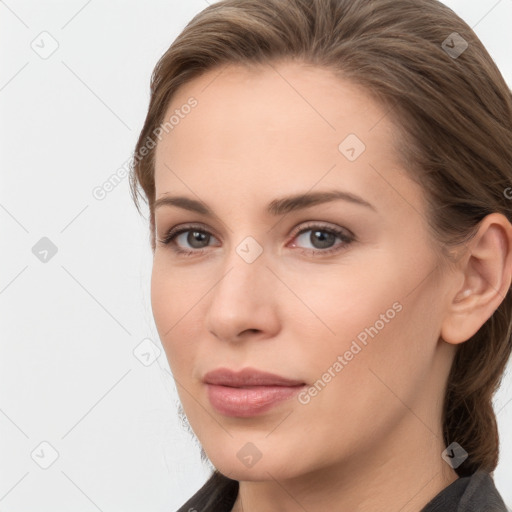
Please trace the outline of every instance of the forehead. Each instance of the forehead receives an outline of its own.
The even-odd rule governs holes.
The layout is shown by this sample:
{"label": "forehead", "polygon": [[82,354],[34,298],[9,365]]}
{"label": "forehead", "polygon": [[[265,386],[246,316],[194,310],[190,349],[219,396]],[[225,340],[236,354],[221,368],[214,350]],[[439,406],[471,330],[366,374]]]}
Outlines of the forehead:
{"label": "forehead", "polygon": [[[261,187],[302,191],[320,181],[328,185],[341,181],[358,188],[370,186],[383,164],[395,172],[401,172],[396,149],[398,134],[385,109],[362,88],[344,80],[327,69],[289,62],[248,67],[231,65],[208,71],[178,89],[165,114],[164,122],[174,116],[173,126],[157,145],[155,163],[156,198],[172,189],[186,190],[186,183],[204,192],[206,183],[223,183],[231,187],[244,186],[256,193]],[[194,108],[183,107],[195,101]]]}

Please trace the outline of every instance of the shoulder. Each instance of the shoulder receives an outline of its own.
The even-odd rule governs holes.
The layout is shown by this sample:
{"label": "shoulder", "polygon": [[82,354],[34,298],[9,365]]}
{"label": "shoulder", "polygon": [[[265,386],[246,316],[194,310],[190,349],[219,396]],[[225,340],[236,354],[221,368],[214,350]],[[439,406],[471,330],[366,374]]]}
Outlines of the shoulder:
{"label": "shoulder", "polygon": [[460,511],[476,512],[482,510],[493,512],[507,512],[507,508],[503,500],[495,486],[494,481],[489,473],[482,471],[478,471],[471,476],[465,491],[460,501]]}
{"label": "shoulder", "polygon": [[484,471],[478,471],[470,476],[459,478],[443,490],[424,507],[421,512],[509,512],[503,500],[495,486],[494,481],[489,473]]}

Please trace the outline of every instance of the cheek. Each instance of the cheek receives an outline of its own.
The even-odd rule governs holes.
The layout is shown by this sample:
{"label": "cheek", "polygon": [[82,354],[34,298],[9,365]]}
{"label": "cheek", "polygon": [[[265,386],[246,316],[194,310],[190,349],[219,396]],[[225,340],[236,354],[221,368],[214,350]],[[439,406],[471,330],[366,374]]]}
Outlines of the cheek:
{"label": "cheek", "polygon": [[173,326],[173,319],[176,315],[173,305],[176,304],[172,286],[169,286],[169,279],[164,271],[163,272],[155,257],[155,261],[153,265],[151,280],[151,304],[154,320],[162,343],[165,343],[166,337],[166,332]]}
{"label": "cheek", "polygon": [[[295,422],[289,422],[290,434],[307,438],[312,447],[310,457],[334,461],[343,453],[347,456],[367,446],[372,446],[375,440],[391,432],[400,419],[410,414],[405,404],[413,405],[420,394],[428,365],[428,360],[409,343],[407,314],[411,311],[410,303],[403,303],[400,311],[393,309],[388,322],[376,322],[381,312],[386,314],[388,304],[386,300],[366,305],[369,309],[337,321],[338,335],[335,340],[323,345],[319,342],[316,350],[305,351],[302,355],[303,361],[307,361],[309,384],[296,407]],[[332,440],[327,447],[322,444],[323,438]]]}
{"label": "cheek", "polygon": [[393,389],[404,390],[405,394],[419,386],[411,386],[424,376],[431,362],[437,342],[438,312],[433,309],[436,295],[436,283],[427,279],[419,286],[420,281],[433,269],[427,258],[413,266],[402,261],[397,254],[385,264],[367,265],[363,262],[327,272],[323,275],[318,274],[306,280],[289,274],[287,283],[308,307],[310,311],[295,301],[293,316],[301,319],[297,322],[289,322],[287,327],[295,332],[291,337],[298,341],[294,350],[297,356],[296,367],[307,362],[306,370],[309,383],[318,383],[314,401],[329,408],[348,395],[358,396],[363,400],[347,403],[351,407],[358,407],[357,403],[368,403],[376,396],[385,401],[393,396],[379,377]]}
{"label": "cheek", "polygon": [[289,322],[285,327],[303,334],[296,337],[307,345],[314,344],[316,353],[319,357],[323,353],[342,353],[350,348],[351,340],[358,338],[362,344],[374,333],[389,330],[388,325],[395,322],[400,315],[400,300],[403,295],[400,288],[400,279],[396,279],[395,268],[388,268],[386,273],[367,265],[363,261],[356,263],[349,263],[335,267],[331,266],[309,273],[306,280],[303,273],[287,273],[283,278],[299,300],[290,298],[287,308],[289,312],[298,322]]}
{"label": "cheek", "polygon": [[[405,275],[402,280],[393,279],[386,283],[373,281],[372,291],[365,296],[363,301],[358,303],[350,296],[340,292],[323,306],[323,319],[336,331],[336,336],[329,334],[318,345],[322,350],[309,351],[310,387],[304,401],[309,400],[310,414],[321,416],[326,414],[336,420],[330,424],[343,425],[357,438],[363,431],[351,430],[350,425],[366,425],[365,429],[369,432],[379,424],[382,429],[389,427],[398,416],[408,413],[403,403],[412,405],[420,399],[429,376],[436,350],[439,320],[441,312],[435,305],[436,287],[433,281],[417,288],[412,294],[411,280]],[[326,435],[330,428],[327,424],[320,427]],[[368,418],[373,426],[369,427]],[[374,416],[378,410],[378,418]]]}
{"label": "cheek", "polygon": [[194,313],[194,307],[200,299],[201,293],[190,293],[194,288],[186,280],[178,278],[179,273],[170,271],[159,261],[155,257],[151,279],[151,303],[153,315],[159,336],[166,354],[172,372],[178,376],[182,373],[182,369],[190,367],[189,363],[192,359],[195,350],[194,343],[200,337],[190,330],[197,328],[197,323],[190,321]]}

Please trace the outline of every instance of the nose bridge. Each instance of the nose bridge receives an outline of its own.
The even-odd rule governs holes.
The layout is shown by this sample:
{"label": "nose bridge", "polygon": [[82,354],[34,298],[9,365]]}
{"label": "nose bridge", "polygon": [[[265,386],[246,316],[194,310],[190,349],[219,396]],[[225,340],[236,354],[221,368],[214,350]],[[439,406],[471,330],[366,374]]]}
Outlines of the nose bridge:
{"label": "nose bridge", "polygon": [[241,332],[248,329],[266,330],[270,327],[269,321],[275,313],[275,308],[272,303],[275,297],[266,288],[270,285],[268,276],[273,276],[266,266],[267,262],[262,245],[251,236],[247,236],[231,248],[223,263],[223,270],[222,275],[212,289],[206,320],[208,330],[221,338],[228,339],[234,339]]}
{"label": "nose bridge", "polygon": [[215,287],[214,294],[215,298],[229,303],[238,302],[242,299],[242,303],[247,303],[257,298],[256,295],[257,288],[264,285],[266,280],[265,275],[268,271],[264,255],[263,247],[253,236],[247,236],[240,242],[232,246],[225,260],[223,267],[224,269],[223,276]]}

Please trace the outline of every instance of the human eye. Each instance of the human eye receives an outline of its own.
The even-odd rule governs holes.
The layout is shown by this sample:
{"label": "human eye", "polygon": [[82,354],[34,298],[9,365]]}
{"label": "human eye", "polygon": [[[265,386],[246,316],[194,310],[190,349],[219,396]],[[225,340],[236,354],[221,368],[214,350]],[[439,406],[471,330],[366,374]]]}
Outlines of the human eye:
{"label": "human eye", "polygon": [[209,241],[217,239],[202,225],[184,225],[174,227],[167,231],[163,237],[157,241],[165,246],[169,246],[177,254],[184,256],[189,256],[202,254],[205,248],[209,246]]}
{"label": "human eye", "polygon": [[[350,244],[356,240],[355,235],[347,229],[343,229],[336,227],[315,223],[310,223],[305,226],[303,224],[294,230],[294,240],[298,240],[300,244],[311,244],[314,248],[303,248],[302,253],[316,255],[326,255],[335,253],[344,249]],[[341,242],[335,245],[337,239]],[[296,242],[291,247],[297,247]]]}
{"label": "human eye", "polygon": [[[301,225],[293,231],[293,240],[297,240],[300,244],[294,243],[290,247],[297,247],[301,250],[301,245],[309,243],[314,247],[310,248],[302,248],[301,252],[310,255],[326,255],[335,253],[340,251],[356,240],[355,236],[347,229],[340,228],[312,222],[305,226]],[[212,240],[217,240],[205,226],[196,224],[194,225],[183,225],[174,227],[168,230],[163,237],[158,239],[159,243],[165,246],[169,246],[177,255],[186,256],[202,255]],[[336,240],[340,241],[336,245]],[[306,233],[310,233],[308,237]]]}

